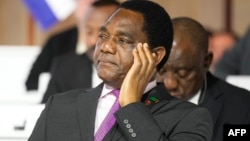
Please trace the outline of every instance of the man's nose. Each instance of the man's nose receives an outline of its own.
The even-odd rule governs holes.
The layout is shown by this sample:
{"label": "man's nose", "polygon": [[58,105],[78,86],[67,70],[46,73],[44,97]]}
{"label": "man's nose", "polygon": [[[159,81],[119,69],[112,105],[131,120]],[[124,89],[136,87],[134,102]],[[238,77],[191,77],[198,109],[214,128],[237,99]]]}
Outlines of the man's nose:
{"label": "man's nose", "polygon": [[101,49],[102,52],[107,53],[115,54],[116,50],[115,47],[116,49],[114,41],[113,42],[112,38],[108,39],[107,39],[103,45]]}
{"label": "man's nose", "polygon": [[178,81],[173,74],[170,73],[169,72],[163,80],[165,86],[169,91],[173,91],[177,89],[178,85]]}

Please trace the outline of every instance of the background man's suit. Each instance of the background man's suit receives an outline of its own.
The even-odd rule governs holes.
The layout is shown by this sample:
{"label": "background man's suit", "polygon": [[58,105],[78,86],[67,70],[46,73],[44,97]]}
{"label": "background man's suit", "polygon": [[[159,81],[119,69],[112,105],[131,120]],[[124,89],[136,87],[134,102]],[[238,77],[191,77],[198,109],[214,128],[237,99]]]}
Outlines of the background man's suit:
{"label": "background man's suit", "polygon": [[74,50],[72,52],[62,55],[56,58],[55,59],[52,65],[51,76],[51,78],[47,89],[43,98],[42,103],[46,103],[46,102],[50,96],[56,93],[59,93],[75,89],[84,88],[91,88],[92,86],[92,61],[88,58],[86,54],[80,55],[76,54]]}
{"label": "background man's suit", "polygon": [[61,33],[59,33],[55,35],[48,39],[48,40],[42,48],[41,52],[36,59],[33,64],[30,71],[26,81],[26,89],[29,90],[34,90],[38,89],[39,75],[44,72],[49,72],[53,59],[59,55],[70,52],[71,51],[75,51],[76,47],[77,41],[78,32],[76,27],[73,27]]}
{"label": "background man's suit", "polygon": [[207,89],[206,94],[203,101],[200,105],[203,107],[207,108],[211,113],[214,121],[214,140],[212,141],[222,141],[223,133],[223,124],[227,123],[232,124],[250,124],[250,92],[247,91],[243,89],[235,87],[215,77],[210,73],[208,71],[207,76]]}
{"label": "background man's suit", "polygon": [[[160,84],[151,90],[146,94],[145,94],[143,99],[152,97],[153,96],[160,100],[158,103],[152,103],[151,105],[147,106],[143,103],[138,102],[127,105],[116,112],[116,117],[118,125],[116,124],[106,136],[103,141],[141,141],[174,140],[183,141],[183,138],[187,138],[190,137],[190,140],[194,141],[206,140],[204,139],[210,140],[208,136],[212,135],[212,120],[208,111],[204,108],[199,107],[187,102],[174,99],[170,95],[166,90],[163,84]],[[53,95],[48,102],[45,109],[42,113],[34,129],[29,141],[67,141],[71,140],[76,141],[93,141],[94,137],[94,131],[95,117],[98,100],[102,90],[103,84],[100,84],[97,88],[89,90],[75,90],[61,94]],[[136,136],[131,136],[133,132]],[[127,126],[128,123],[132,126]],[[151,117],[153,113],[154,118]]]}

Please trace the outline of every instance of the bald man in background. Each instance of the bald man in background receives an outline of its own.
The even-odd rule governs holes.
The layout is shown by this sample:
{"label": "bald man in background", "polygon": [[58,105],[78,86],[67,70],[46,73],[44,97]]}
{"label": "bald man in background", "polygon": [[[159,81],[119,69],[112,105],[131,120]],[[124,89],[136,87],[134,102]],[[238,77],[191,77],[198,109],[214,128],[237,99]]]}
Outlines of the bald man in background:
{"label": "bald man in background", "polygon": [[170,94],[180,99],[186,100],[195,104],[199,105],[208,109],[212,115],[214,124],[214,129],[212,141],[223,141],[223,126],[226,124],[250,124],[250,93],[243,89],[233,86],[222,80],[217,78],[210,73],[209,69],[213,56],[211,52],[208,52],[208,36],[206,31],[200,23],[192,19],[184,17],[172,19],[174,30],[174,39],[172,49],[168,60],[157,76],[158,81],[163,81]]}

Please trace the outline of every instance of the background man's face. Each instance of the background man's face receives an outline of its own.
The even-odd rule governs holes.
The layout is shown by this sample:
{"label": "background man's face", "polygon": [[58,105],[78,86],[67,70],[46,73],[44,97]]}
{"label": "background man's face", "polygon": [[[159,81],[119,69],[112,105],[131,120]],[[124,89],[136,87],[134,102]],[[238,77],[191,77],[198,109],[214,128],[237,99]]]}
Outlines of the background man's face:
{"label": "background man's face", "polygon": [[195,50],[188,41],[183,38],[181,38],[175,37],[174,42],[174,44],[167,62],[163,68],[159,73],[157,77],[158,81],[163,81],[166,87],[172,96],[174,96],[181,99],[188,99],[198,92],[198,91],[201,87],[203,83],[204,78],[203,59],[201,59],[202,55]]}

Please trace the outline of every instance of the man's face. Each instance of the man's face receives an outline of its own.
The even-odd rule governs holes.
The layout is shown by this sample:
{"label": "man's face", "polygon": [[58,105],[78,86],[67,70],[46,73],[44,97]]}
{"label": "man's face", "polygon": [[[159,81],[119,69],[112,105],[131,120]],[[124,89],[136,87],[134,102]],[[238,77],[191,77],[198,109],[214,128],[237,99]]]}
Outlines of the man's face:
{"label": "man's face", "polygon": [[184,38],[174,37],[174,40],[172,49],[168,60],[164,67],[159,72],[157,77],[158,81],[163,81],[166,87],[172,96],[174,96],[178,98],[186,100],[190,98],[195,94],[196,94],[201,87],[203,83],[204,77],[204,72],[203,61],[204,56],[197,52],[190,42],[189,42]]}
{"label": "man's face", "polygon": [[117,7],[118,6],[114,6],[110,5],[112,6],[93,7],[90,7],[87,12],[86,16],[83,21],[82,26],[80,29],[80,33],[82,36],[84,43],[85,43],[88,50],[87,49],[87,54],[91,60],[93,57],[93,55],[95,47],[98,37],[98,33],[100,28],[104,23],[107,18],[114,12]]}
{"label": "man's face", "polygon": [[145,33],[142,30],[143,20],[143,16],[139,13],[123,9],[120,9],[114,13],[106,22],[102,28],[100,29],[99,36],[96,46],[94,57],[94,61],[99,77],[104,80],[105,83],[111,86],[116,88],[120,88],[124,78],[129,70],[133,63],[133,59],[132,50],[136,47],[138,43],[143,43],[147,42]]}

